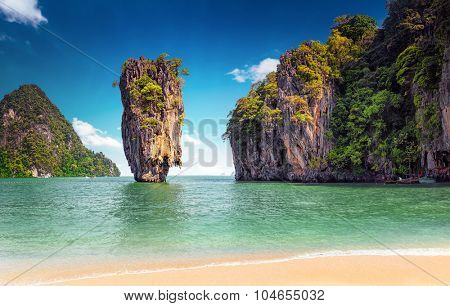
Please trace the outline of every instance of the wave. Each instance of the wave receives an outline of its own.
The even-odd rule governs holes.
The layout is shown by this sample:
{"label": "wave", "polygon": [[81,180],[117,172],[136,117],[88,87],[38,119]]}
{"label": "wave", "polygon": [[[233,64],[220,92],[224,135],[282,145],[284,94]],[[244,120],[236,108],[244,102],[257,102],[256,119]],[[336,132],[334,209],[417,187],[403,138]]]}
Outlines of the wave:
{"label": "wave", "polygon": [[305,259],[311,259],[325,257],[369,256],[450,256],[450,248],[410,248],[406,249],[376,249],[354,250],[336,250],[321,252],[316,252],[306,253],[284,257],[276,258],[247,260],[223,262],[213,262],[205,264],[180,267],[172,267],[151,269],[129,270],[124,270],[113,272],[101,273],[93,274],[71,278],[57,279],[49,281],[31,283],[28,285],[52,285],[65,282],[100,278],[125,275],[133,275],[157,273],[166,272],[179,271],[196,270],[214,267],[227,267],[251,265],[257,265],[279,263]]}

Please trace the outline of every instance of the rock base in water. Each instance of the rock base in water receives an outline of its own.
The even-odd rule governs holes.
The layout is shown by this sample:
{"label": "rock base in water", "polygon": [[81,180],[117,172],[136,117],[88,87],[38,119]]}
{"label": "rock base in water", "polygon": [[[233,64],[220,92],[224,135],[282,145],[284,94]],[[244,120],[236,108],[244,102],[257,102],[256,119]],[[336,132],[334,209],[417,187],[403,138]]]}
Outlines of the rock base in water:
{"label": "rock base in water", "polygon": [[125,154],[136,181],[145,182],[164,182],[171,166],[181,166],[181,128],[184,116],[184,110],[181,93],[182,80],[179,76],[178,70],[181,64],[179,59],[167,60],[161,55],[157,60],[153,61],[143,58],[127,60],[123,65],[120,83],[121,96],[124,109],[122,120],[122,135]]}

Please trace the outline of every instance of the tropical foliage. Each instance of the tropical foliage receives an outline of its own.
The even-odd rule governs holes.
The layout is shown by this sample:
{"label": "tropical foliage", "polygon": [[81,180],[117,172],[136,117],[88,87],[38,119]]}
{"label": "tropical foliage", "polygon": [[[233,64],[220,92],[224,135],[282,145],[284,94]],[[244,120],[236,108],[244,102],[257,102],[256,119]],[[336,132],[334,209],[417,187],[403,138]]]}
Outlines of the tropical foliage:
{"label": "tropical foliage", "polygon": [[76,133],[54,104],[50,102],[44,93],[36,85],[25,85],[5,96],[0,103],[0,150],[0,177],[29,177],[33,175],[33,171],[54,176],[117,176],[121,174],[115,164],[101,153],[95,153],[85,148]]}
{"label": "tropical foliage", "polygon": [[[363,15],[336,17],[327,42],[309,41],[303,43],[297,48],[289,51],[281,57],[281,65],[288,71],[294,71],[293,81],[300,95],[277,98],[276,86],[279,72],[271,73],[262,83],[254,84],[248,96],[239,100],[231,113],[226,136],[229,136],[238,123],[245,126],[259,126],[270,117],[268,110],[276,110],[280,103],[290,103],[296,109],[289,119],[295,124],[314,124],[311,115],[310,102],[323,97],[325,88],[333,86],[335,93],[335,103],[326,137],[333,144],[325,162],[334,170],[351,172],[358,174],[369,171],[376,173],[404,175],[419,172],[421,150],[432,143],[441,133],[439,104],[435,98],[439,83],[444,51],[449,45],[449,7],[445,0],[394,0],[387,3],[389,15],[384,22],[382,30],[378,28],[374,19]],[[259,89],[272,85],[270,98]]]}
{"label": "tropical foliage", "polygon": [[[420,156],[421,148],[438,137],[440,132],[439,106],[437,101],[425,97],[433,96],[432,92],[438,88],[443,54],[442,41],[449,40],[436,32],[447,20],[440,17],[446,9],[443,1],[392,1],[388,2],[389,15],[384,23],[384,29],[376,31],[376,36],[370,26],[371,22],[356,22],[363,28],[355,31],[350,27],[344,30],[341,18],[336,19],[336,26],[343,34],[357,43],[364,37],[372,37],[374,42],[362,46],[360,55],[342,70],[343,79],[340,85],[340,92],[331,121],[331,136],[335,143],[334,149],[329,153],[329,162],[337,169],[346,169],[357,173],[368,170],[392,174],[405,175],[418,172],[420,167]],[[366,34],[362,29],[371,32]]]}

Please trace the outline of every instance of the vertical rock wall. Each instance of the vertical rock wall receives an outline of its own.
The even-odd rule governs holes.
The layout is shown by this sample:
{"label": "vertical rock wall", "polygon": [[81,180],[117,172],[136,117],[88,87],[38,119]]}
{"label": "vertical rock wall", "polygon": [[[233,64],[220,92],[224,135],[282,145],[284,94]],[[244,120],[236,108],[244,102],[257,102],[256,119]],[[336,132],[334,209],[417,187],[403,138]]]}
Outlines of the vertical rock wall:
{"label": "vertical rock wall", "polygon": [[[324,172],[320,169],[322,165],[321,161],[328,153],[331,147],[330,142],[324,136],[329,124],[330,115],[334,105],[334,84],[324,76],[322,81],[324,85],[318,95],[310,95],[304,83],[296,77],[296,68],[302,60],[294,56],[292,51],[287,51],[280,59],[275,79],[276,91],[275,97],[263,97],[266,113],[279,111],[279,119],[268,118],[263,120],[252,129],[251,133],[243,132],[244,128],[235,123],[228,133],[233,154],[235,169],[235,176],[237,180],[278,180],[301,181],[314,181],[321,180]],[[259,84],[254,84],[249,96],[251,96],[255,88],[264,87],[267,80]],[[296,113],[305,115],[305,120],[296,120]]]}
{"label": "vertical rock wall", "polygon": [[440,137],[433,142],[428,146],[424,147],[422,153],[423,157],[422,161],[423,165],[428,172],[428,175],[435,177],[441,180],[448,180],[450,177],[450,49],[447,49],[443,61],[441,78],[438,91],[434,93],[433,98],[436,98],[439,102],[441,126]]}
{"label": "vertical rock wall", "polygon": [[179,63],[161,57],[153,62],[142,57],[137,60],[129,59],[124,63],[120,80],[121,97],[124,109],[122,117],[122,135],[125,154],[135,179],[141,182],[164,182],[171,166],[181,166],[181,129],[184,113],[181,91],[181,80],[178,75]]}

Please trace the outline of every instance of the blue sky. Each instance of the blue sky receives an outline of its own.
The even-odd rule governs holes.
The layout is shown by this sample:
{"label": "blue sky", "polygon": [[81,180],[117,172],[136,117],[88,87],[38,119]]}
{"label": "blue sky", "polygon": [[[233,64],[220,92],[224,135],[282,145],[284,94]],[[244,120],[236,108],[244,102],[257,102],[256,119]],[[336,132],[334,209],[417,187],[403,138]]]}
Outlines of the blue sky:
{"label": "blue sky", "polygon": [[[183,95],[187,119],[193,122],[194,128],[185,127],[183,140],[196,148],[194,156],[184,157],[197,162],[199,150],[204,150],[207,157],[213,155],[210,144],[198,139],[202,133],[199,123],[203,119],[224,120],[238,98],[246,94],[252,82],[259,79],[276,66],[276,61],[282,53],[305,40],[312,39],[326,41],[334,17],[345,14],[366,14],[372,16],[381,24],[386,14],[384,1],[219,1],[94,1],[0,0],[0,97],[26,83],[34,83],[40,86],[74,126],[87,146],[95,151],[103,151],[118,164],[123,174],[130,175],[122,150],[120,126],[122,109],[119,89],[110,85],[119,77],[90,58],[95,59],[113,71],[119,73],[121,64],[129,57],[138,57],[142,55],[152,59],[164,52],[181,59],[191,73],[186,79]],[[230,174],[233,170],[229,153],[220,136],[226,128],[222,120],[216,134],[206,128],[205,136],[217,146],[218,162],[214,165],[195,165],[183,174]],[[49,33],[45,29],[54,33],[89,56],[76,50]]]}

